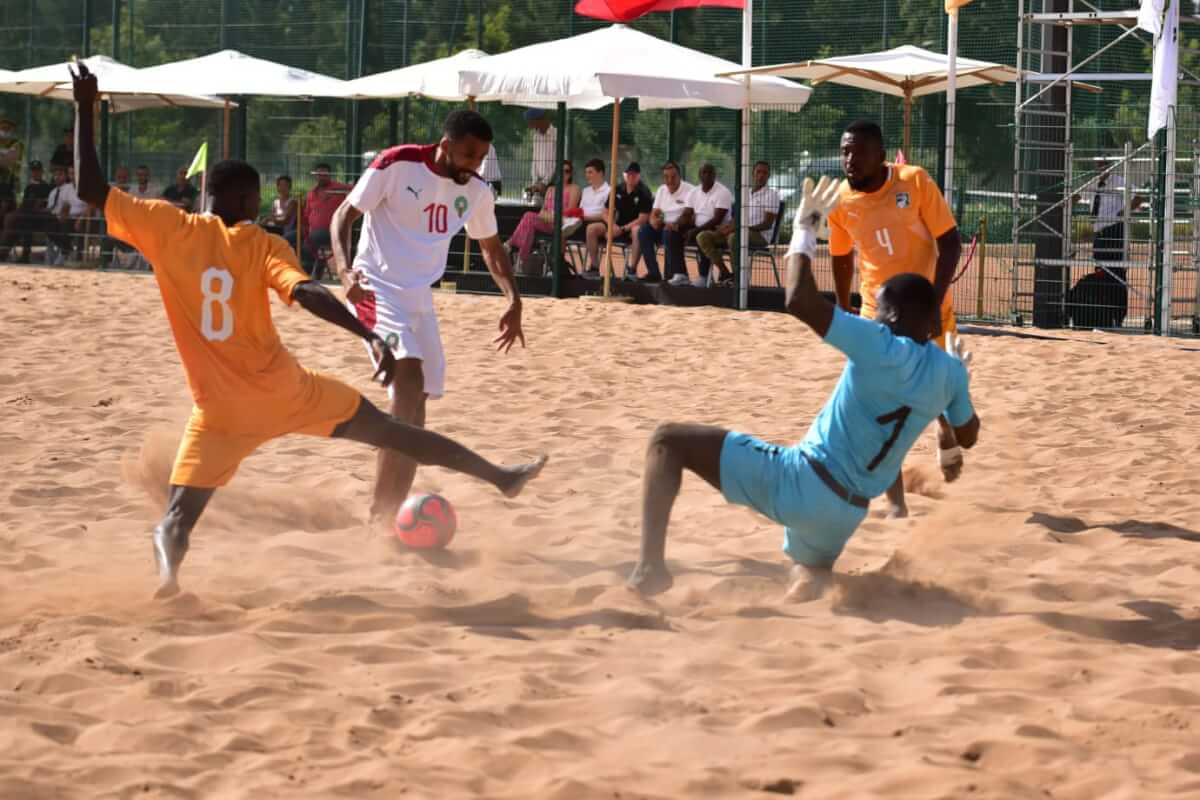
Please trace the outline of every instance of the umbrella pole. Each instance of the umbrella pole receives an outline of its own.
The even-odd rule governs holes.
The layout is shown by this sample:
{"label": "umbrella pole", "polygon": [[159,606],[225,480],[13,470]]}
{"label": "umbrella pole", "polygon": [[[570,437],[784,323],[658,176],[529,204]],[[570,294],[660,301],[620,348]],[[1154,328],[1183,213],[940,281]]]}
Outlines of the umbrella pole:
{"label": "umbrella pole", "polygon": [[[470,237],[464,228],[463,232],[464,240],[463,263],[463,272],[470,272],[470,262],[471,244]],[[474,96],[468,96],[467,101],[469,110],[476,111],[476,104]]]}
{"label": "umbrella pole", "polygon": [[228,99],[224,100],[223,122],[223,159],[228,159],[230,152],[230,140],[231,122],[230,103]]}
{"label": "umbrella pole", "polygon": [[911,161],[912,157],[911,150],[911,124],[912,104],[913,100],[911,90],[906,89],[904,100],[903,135],[903,146],[905,157]]}
{"label": "umbrella pole", "polygon": [[611,293],[611,283],[613,275],[612,258],[614,241],[616,184],[620,115],[621,98],[614,98],[611,145],[610,174],[610,192],[609,196],[606,221],[607,231],[607,239],[603,280],[603,297],[609,297]]}

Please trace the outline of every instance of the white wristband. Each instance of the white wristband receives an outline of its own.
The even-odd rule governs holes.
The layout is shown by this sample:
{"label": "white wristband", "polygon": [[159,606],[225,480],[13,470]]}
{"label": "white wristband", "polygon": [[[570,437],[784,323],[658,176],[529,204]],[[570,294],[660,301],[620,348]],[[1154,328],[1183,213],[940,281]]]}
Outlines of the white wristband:
{"label": "white wristband", "polygon": [[804,226],[795,226],[792,240],[787,255],[800,254],[808,256],[810,260],[815,258],[817,243],[817,238],[815,232]]}

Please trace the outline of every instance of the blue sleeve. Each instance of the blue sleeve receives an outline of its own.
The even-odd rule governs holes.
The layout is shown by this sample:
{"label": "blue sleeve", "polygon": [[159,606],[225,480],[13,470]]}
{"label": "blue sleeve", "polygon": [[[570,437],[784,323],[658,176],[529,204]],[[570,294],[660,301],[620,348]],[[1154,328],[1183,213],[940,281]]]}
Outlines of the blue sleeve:
{"label": "blue sleeve", "polygon": [[879,323],[850,314],[839,308],[835,308],[834,316],[824,341],[844,353],[854,364],[865,367],[881,366],[891,360],[890,353],[897,340],[892,332]]}
{"label": "blue sleeve", "polygon": [[951,379],[953,384],[951,400],[946,411],[946,417],[951,426],[960,427],[968,423],[975,414],[969,392],[969,379],[967,371],[961,364],[955,364]]}

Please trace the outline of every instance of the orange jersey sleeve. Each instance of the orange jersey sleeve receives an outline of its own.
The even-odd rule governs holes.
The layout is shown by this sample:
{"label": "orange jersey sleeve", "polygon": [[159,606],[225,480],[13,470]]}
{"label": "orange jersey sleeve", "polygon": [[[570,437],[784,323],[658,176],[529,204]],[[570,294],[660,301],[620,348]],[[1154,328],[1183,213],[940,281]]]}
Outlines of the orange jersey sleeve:
{"label": "orange jersey sleeve", "polygon": [[312,279],[300,266],[293,250],[283,238],[276,236],[268,236],[268,249],[265,267],[268,284],[286,304],[291,305],[293,301],[292,295],[296,286]]}
{"label": "orange jersey sleeve", "polygon": [[829,244],[831,256],[837,257],[852,254],[854,247],[854,240],[846,225],[840,205],[832,211],[828,218],[830,233]]}
{"label": "orange jersey sleeve", "polygon": [[956,222],[942,192],[928,173],[923,169],[917,168],[912,178],[918,197],[918,206],[920,217],[926,228],[935,239],[956,228]]}
{"label": "orange jersey sleeve", "polygon": [[143,254],[148,261],[154,263],[162,261],[161,257],[168,247],[172,236],[180,232],[187,220],[187,213],[163,200],[145,200],[133,197],[112,186],[105,203],[104,214],[110,235],[134,247]]}

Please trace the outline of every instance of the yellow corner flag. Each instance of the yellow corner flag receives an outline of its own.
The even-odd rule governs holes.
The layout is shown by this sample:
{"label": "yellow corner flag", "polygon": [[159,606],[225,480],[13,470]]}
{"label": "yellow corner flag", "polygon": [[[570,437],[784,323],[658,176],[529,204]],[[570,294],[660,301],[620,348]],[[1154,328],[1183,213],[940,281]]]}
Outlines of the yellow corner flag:
{"label": "yellow corner flag", "polygon": [[945,0],[945,9],[946,13],[953,13],[957,11],[957,9],[969,4],[973,0]]}
{"label": "yellow corner flag", "polygon": [[196,174],[205,172],[207,168],[207,143],[206,141],[201,144],[187,172],[187,177],[189,178]]}

